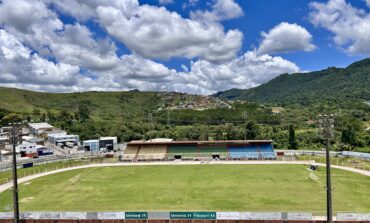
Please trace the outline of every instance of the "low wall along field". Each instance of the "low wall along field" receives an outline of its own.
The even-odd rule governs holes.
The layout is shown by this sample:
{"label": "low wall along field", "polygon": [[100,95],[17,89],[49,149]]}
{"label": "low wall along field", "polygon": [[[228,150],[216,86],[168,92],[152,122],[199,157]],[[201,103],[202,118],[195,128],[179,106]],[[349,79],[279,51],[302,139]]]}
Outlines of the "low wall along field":
{"label": "low wall along field", "polygon": [[[321,220],[314,219],[310,213],[286,213],[272,212],[268,213],[258,212],[21,212],[21,222],[30,223],[82,223],[105,223],[109,222],[116,223],[163,223],[230,223],[269,222],[273,223],[292,222],[309,223],[324,222],[321,218]],[[370,221],[370,214],[339,214],[335,217],[335,221],[344,223],[355,222],[361,223]],[[13,213],[9,212],[0,212],[0,223],[8,223],[12,222]]]}

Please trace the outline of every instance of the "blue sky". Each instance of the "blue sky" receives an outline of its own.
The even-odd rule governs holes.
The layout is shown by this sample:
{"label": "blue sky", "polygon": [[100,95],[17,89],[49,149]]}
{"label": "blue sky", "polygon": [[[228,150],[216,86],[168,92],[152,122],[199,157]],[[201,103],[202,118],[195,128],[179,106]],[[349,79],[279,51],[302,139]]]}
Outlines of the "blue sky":
{"label": "blue sky", "polygon": [[[321,70],[332,66],[341,67],[345,67],[354,62],[369,57],[366,55],[349,55],[333,45],[331,40],[332,34],[326,30],[321,28],[315,28],[313,24],[309,22],[309,3],[314,1],[300,0],[283,0],[279,1],[273,0],[235,0],[240,5],[244,12],[244,16],[231,20],[223,22],[225,29],[239,29],[244,33],[243,46],[241,52],[250,50],[259,45],[261,38],[260,32],[269,30],[281,22],[296,23],[306,28],[314,37],[314,42],[319,48],[313,52],[294,52],[289,54],[285,54],[284,57],[296,63],[302,70],[309,71]],[[173,1],[173,3],[164,5],[170,10],[178,12],[184,17],[188,17],[191,10],[207,7],[206,0],[193,7],[182,8],[183,1]],[[360,8],[369,12],[368,8],[365,1],[358,0],[346,1],[356,7]],[[172,60],[165,63],[172,67],[179,68],[184,61]],[[157,1],[149,0],[139,1],[145,4],[161,5]],[[317,2],[328,2],[325,0],[318,0]]]}
{"label": "blue sky", "polygon": [[97,90],[106,91],[127,90],[135,88],[152,91],[178,91],[201,94],[208,94],[232,88],[250,88],[266,82],[283,73],[290,73],[320,70],[332,66],[343,67],[370,55],[370,0],[317,0],[313,1],[299,0],[158,0],[102,0],[78,1],[36,0],[32,2],[25,0],[0,0],[0,66],[0,85],[41,91],[64,92]]}

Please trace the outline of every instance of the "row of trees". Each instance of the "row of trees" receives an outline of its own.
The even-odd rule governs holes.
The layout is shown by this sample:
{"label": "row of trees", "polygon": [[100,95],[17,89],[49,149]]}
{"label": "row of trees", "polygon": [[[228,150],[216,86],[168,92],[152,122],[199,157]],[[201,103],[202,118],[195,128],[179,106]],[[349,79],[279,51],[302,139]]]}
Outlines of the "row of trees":
{"label": "row of trees", "polygon": [[[109,120],[98,121],[101,119],[91,118],[91,111],[88,105],[84,103],[80,103],[72,110],[61,109],[57,111],[47,110],[42,110],[35,108],[31,114],[21,117],[28,121],[47,121],[56,126],[75,134],[79,134],[82,140],[87,139],[96,138],[100,136],[113,135],[117,136],[122,141],[130,141],[136,139],[147,139],[161,137],[166,137],[178,140],[206,140],[210,139],[221,140],[244,139],[273,139],[275,148],[292,149],[296,149],[305,148],[310,149],[321,148],[321,141],[317,136],[315,124],[305,125],[307,119],[309,112],[298,108],[292,108],[288,110],[282,115],[276,115],[272,114],[271,109],[267,107],[254,104],[240,104],[235,106],[234,110],[222,110],[224,109],[205,111],[177,111],[172,113],[169,122],[167,112],[156,113],[152,123],[147,120],[135,120],[131,121],[117,117],[113,117]],[[362,113],[358,113],[358,118],[353,115],[337,117],[336,124],[337,135],[335,147],[342,150],[351,150],[355,148],[369,148],[370,144],[370,137],[369,132],[365,132],[361,121]],[[177,121],[183,118],[187,118],[191,121],[186,124],[182,124]],[[0,110],[0,119],[10,113],[4,110]],[[207,116],[213,116],[209,124],[207,121]],[[232,120],[234,116],[238,118],[228,123],[228,119]],[[244,120],[239,118],[246,113]],[[279,122],[267,121],[269,118]],[[310,118],[314,120],[314,115]]]}
{"label": "row of trees", "polygon": [[[273,139],[275,147],[282,149],[286,148],[294,150],[301,148],[320,148],[321,140],[317,137],[316,128],[309,131],[301,132],[297,135],[295,131],[294,125],[289,125],[288,131],[278,127],[272,127],[268,125],[260,125],[253,121],[249,121],[245,124],[241,125],[228,124],[218,125],[201,125],[201,124],[185,126],[165,125],[156,123],[140,122],[119,122],[113,123],[101,121],[94,121],[90,119],[87,113],[82,108],[81,111],[71,114],[65,111],[61,111],[58,115],[54,115],[52,112],[48,111],[46,117],[52,124],[70,132],[77,134],[84,140],[109,135],[114,135],[118,137],[120,141],[128,141],[141,139],[160,138],[166,137],[178,140],[227,140],[250,139]],[[370,138],[369,134],[361,135],[361,122],[348,119],[338,123],[337,130],[338,131],[336,147],[340,150],[351,150],[356,147],[370,146]],[[22,121],[22,116],[12,113],[1,117],[3,117],[0,124],[5,125],[11,122],[18,122]],[[84,118],[81,120],[81,113]],[[41,116],[42,120],[45,117]]]}

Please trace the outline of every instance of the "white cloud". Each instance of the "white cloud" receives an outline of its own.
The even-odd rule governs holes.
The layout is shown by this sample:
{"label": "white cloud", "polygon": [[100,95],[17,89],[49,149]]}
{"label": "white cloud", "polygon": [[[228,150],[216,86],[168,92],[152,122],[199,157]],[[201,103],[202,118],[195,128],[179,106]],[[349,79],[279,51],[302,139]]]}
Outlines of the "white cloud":
{"label": "white cloud", "polygon": [[174,3],[174,1],[172,0],[158,0],[159,4],[165,5]]}
{"label": "white cloud", "polygon": [[258,54],[265,54],[284,53],[303,50],[304,51],[313,51],[316,47],[312,43],[312,35],[303,27],[296,24],[292,24],[283,22],[271,29],[268,33],[262,32],[263,39],[258,49]]}
{"label": "white cloud", "polygon": [[195,19],[200,19],[210,21],[221,21],[236,18],[243,16],[243,11],[239,5],[233,0],[215,0],[214,4],[212,5],[212,9],[213,10],[209,11],[208,10],[204,11],[199,10],[191,13],[191,17]]}
{"label": "white cloud", "polygon": [[299,67],[293,63],[280,57],[274,57],[267,55],[258,56],[255,51],[249,51],[243,55],[229,62],[221,64],[214,64],[207,61],[201,60],[191,63],[190,73],[182,72],[176,74],[172,84],[169,86],[170,90],[174,90],[204,94],[210,94],[222,90],[226,90],[232,88],[242,88],[244,89],[256,86],[266,82],[284,73],[292,73],[300,71]]}
{"label": "white cloud", "polygon": [[310,20],[315,26],[324,28],[330,31],[333,35],[334,42],[337,46],[341,47],[350,54],[359,54],[370,55],[370,13],[368,13],[364,10],[356,8],[344,0],[330,0],[326,3],[314,2],[310,4],[311,9],[310,16]]}
{"label": "white cloud", "polygon": [[[175,57],[183,57],[191,59],[196,58],[200,58],[216,62],[222,62],[234,58],[241,47],[243,35],[239,30],[231,30],[225,31],[221,24],[203,19],[187,19],[175,12],[168,11],[165,7],[161,7],[145,5],[139,5],[138,0],[99,0],[83,1],[68,0],[64,1],[52,0],[42,0],[48,3],[52,3],[56,8],[82,21],[93,18],[100,23],[102,27],[106,29],[108,33],[116,38],[132,51],[146,58],[152,59],[154,58],[167,59]],[[232,0],[218,0],[213,7],[213,11],[217,17],[224,19],[232,18],[242,14],[241,8]]]}
{"label": "white cloud", "polygon": [[165,81],[174,71],[170,70],[163,65],[134,55],[126,55],[119,58],[116,66],[108,71],[96,71],[90,74],[92,77],[80,74],[80,67],[65,63],[55,63],[41,57],[22,44],[15,36],[0,28],[0,65],[0,83],[4,86],[25,88],[35,90],[58,91],[75,91],[98,90],[127,90],[133,88],[140,88],[146,90],[160,89]]}
{"label": "white cloud", "polygon": [[41,0],[47,4],[51,4],[59,10],[70,15],[75,18],[83,21],[87,20],[96,16],[96,8],[100,6],[110,6],[116,8],[121,11],[126,13],[126,15],[131,16],[130,11],[139,6],[138,0],[91,0],[85,1],[77,0],[62,0],[64,1],[56,0]]}
{"label": "white cloud", "polygon": [[[0,4],[0,40],[0,85],[35,90],[61,92],[96,90],[127,90],[135,88],[142,90],[171,90],[207,94],[235,87],[246,88],[261,84],[282,73],[300,71],[295,64],[280,57],[274,57],[267,55],[258,55],[254,50],[239,57],[235,56],[241,47],[243,35],[238,29],[225,31],[221,23],[216,21],[235,17],[239,13],[231,12],[236,3],[232,1],[216,1],[212,9],[219,18],[213,21],[203,18],[187,19],[175,12],[170,12],[166,8],[139,4],[137,0],[98,0],[82,1],[68,0],[64,1],[50,0],[3,0]],[[182,71],[171,70],[162,64],[149,59],[169,58],[174,57],[195,58],[190,66],[182,66]],[[107,30],[110,35],[98,39],[82,21],[92,20]],[[132,54],[118,56],[116,44],[111,39],[112,35],[132,50]],[[74,24],[65,24],[59,19],[55,8],[77,19]]]}
{"label": "white cloud", "polygon": [[[7,30],[14,35],[21,41],[25,43],[38,52],[42,56],[46,56],[55,57],[58,61],[75,65],[94,70],[100,70],[109,69],[113,67],[118,59],[115,53],[116,47],[109,39],[103,39],[97,40],[93,38],[93,35],[88,28],[77,23],[73,25],[65,25],[59,19],[56,14],[52,11],[41,1],[14,0],[20,5],[22,13],[18,12],[18,5],[14,4],[13,0],[5,0],[0,7],[0,23],[4,23]],[[33,16],[29,20],[27,16]]]}
{"label": "white cloud", "polygon": [[74,25],[65,25],[64,30],[55,35],[50,36],[51,40],[50,42],[46,42],[52,53],[58,60],[67,63],[84,67],[93,70],[105,70],[113,68],[117,64],[118,58],[115,52],[116,48],[114,44],[108,39],[97,40],[92,37],[92,34],[88,28],[77,23]]}
{"label": "white cloud", "polygon": [[6,28],[14,30],[25,33],[31,33],[32,25],[36,23],[42,23],[50,29],[60,29],[62,24],[60,20],[56,16],[53,12],[49,11],[43,2],[37,1],[13,0],[3,0],[0,9],[0,23],[3,23]]}
{"label": "white cloud", "polygon": [[79,72],[79,67],[67,64],[61,63],[56,64],[48,60],[42,58],[37,54],[31,52],[31,50],[26,47],[14,36],[4,30],[0,30],[0,72],[0,81],[6,83],[10,82],[23,83],[33,83],[41,85],[54,84],[73,85],[75,77]]}
{"label": "white cloud", "polygon": [[155,58],[168,59],[172,57],[184,57],[189,59],[199,57],[203,59],[215,62],[220,62],[229,60],[235,57],[241,46],[242,42],[242,33],[237,30],[230,30],[225,33],[222,26],[216,23],[209,23],[182,18],[178,13],[168,11],[163,7],[157,7],[146,5],[135,8],[134,17],[127,17],[122,11],[112,7],[98,7],[97,11],[99,20],[109,33],[117,38],[135,53],[147,58]]}

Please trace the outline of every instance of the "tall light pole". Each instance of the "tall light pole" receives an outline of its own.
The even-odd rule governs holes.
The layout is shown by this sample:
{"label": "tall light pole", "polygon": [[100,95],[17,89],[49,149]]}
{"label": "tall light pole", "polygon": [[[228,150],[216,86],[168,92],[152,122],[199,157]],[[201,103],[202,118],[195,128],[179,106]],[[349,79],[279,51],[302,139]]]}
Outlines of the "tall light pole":
{"label": "tall light pole", "polygon": [[19,208],[18,187],[17,167],[16,154],[16,147],[19,141],[19,129],[17,128],[21,127],[21,123],[18,123],[12,122],[8,124],[9,128],[9,129],[8,133],[7,131],[8,143],[12,145],[12,168],[13,188],[12,187],[13,195],[13,205],[14,217],[13,222],[15,223],[19,223],[20,221]]}
{"label": "tall light pole", "polygon": [[332,223],[332,198],[331,193],[332,189],[331,184],[330,163],[330,140],[334,138],[334,115],[330,114],[332,115],[321,115],[318,117],[319,135],[324,138],[326,146],[326,180],[327,202],[327,221],[328,223]]}
{"label": "tall light pole", "polygon": [[16,127],[17,123],[11,123],[12,131],[12,146],[13,148],[12,159],[13,157],[12,162],[13,166],[12,170],[13,176],[13,201],[14,219],[14,223],[18,223],[20,222],[19,211],[19,207],[18,188],[17,170],[16,153],[16,147],[18,140],[18,129],[16,129]]}

